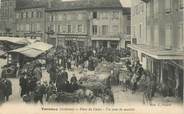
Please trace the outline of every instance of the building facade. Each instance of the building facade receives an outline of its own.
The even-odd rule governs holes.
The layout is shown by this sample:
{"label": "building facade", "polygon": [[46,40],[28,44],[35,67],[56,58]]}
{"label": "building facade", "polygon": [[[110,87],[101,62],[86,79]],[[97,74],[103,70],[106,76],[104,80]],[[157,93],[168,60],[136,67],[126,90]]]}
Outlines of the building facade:
{"label": "building facade", "polygon": [[0,13],[1,11],[0,23],[1,27],[0,25],[0,34],[3,35],[10,35],[14,33],[15,31],[15,12],[16,4],[16,0],[1,0],[1,4]]}
{"label": "building facade", "polygon": [[6,36],[4,35],[13,36],[28,37],[42,39],[44,42],[45,28],[45,9],[55,3],[56,4],[62,0],[2,0],[1,2],[1,6],[0,13],[1,11],[0,27],[0,31],[1,35]]}
{"label": "building facade", "polygon": [[120,8],[116,8],[112,9],[94,9],[90,11],[90,34],[92,42],[92,46],[95,47],[102,47],[111,48],[109,47],[116,48],[125,47],[125,41],[128,41],[128,35],[130,35],[130,20],[129,15],[124,14],[124,10],[123,10]]}
{"label": "building facade", "polygon": [[47,38],[48,43],[50,43],[56,46],[66,47],[71,45],[82,46],[87,45],[89,41],[88,31],[89,19],[88,21],[87,11],[83,10],[79,10],[73,11],[75,10],[59,11],[47,10],[47,14],[46,19],[47,23],[46,24],[47,28],[47,32],[48,40]]}
{"label": "building facade", "polygon": [[16,36],[27,37],[34,39],[36,39],[44,41],[45,27],[45,8],[47,8],[48,3],[43,1],[31,1],[29,4],[16,8],[16,32],[15,34]]}
{"label": "building facade", "polygon": [[128,8],[123,8],[119,0],[78,0],[80,1],[63,2],[59,5],[58,6],[60,7],[55,6],[46,10],[47,27],[48,37],[47,41],[53,44],[58,45],[64,46],[64,47],[72,45],[84,46],[101,47],[111,47],[116,48],[125,47],[125,41],[129,41],[130,37],[127,36],[130,32],[130,9]]}
{"label": "building facade", "polygon": [[176,96],[179,98],[183,99],[183,73],[184,69],[183,65],[184,55],[184,26],[183,27],[184,20],[183,15],[184,17],[184,0],[132,0],[132,9],[131,19],[132,17],[131,26],[131,30],[132,44],[128,46],[132,49],[132,57],[140,60],[143,65],[143,67],[153,73],[157,76],[157,81],[163,84],[166,84],[169,88],[169,96]]}

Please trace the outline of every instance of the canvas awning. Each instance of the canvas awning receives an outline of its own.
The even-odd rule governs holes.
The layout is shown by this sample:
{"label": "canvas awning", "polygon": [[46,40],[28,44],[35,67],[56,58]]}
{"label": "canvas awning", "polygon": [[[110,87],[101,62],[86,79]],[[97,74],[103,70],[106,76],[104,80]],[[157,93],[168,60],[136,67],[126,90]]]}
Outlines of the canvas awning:
{"label": "canvas awning", "polygon": [[21,45],[25,45],[33,43],[37,41],[38,40],[25,38],[13,37],[0,37],[0,42],[9,42],[15,44]]}
{"label": "canvas awning", "polygon": [[16,49],[9,52],[12,53],[19,53],[23,55],[31,58],[35,58],[44,53],[53,47],[52,45],[45,43],[41,42],[37,42],[35,43],[34,43],[30,45],[26,46],[22,48]]}
{"label": "canvas awning", "polygon": [[156,48],[149,46],[141,44],[137,45],[133,44],[135,45],[131,44],[133,45],[128,45],[128,47],[132,49],[140,52],[145,54],[146,55],[154,58],[160,60],[183,60],[184,58],[184,51],[174,50],[168,50],[164,49]]}

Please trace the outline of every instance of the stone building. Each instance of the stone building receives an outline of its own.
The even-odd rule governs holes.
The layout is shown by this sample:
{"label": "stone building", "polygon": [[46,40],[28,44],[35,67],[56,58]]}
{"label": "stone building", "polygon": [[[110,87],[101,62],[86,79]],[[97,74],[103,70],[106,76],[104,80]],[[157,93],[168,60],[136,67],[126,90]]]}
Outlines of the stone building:
{"label": "stone building", "polygon": [[45,30],[44,31],[45,25],[45,9],[47,6],[47,2],[41,1],[31,1],[29,4],[16,8],[16,36],[27,37],[33,38],[36,39],[40,39],[40,41],[43,36],[44,38],[44,34]]}
{"label": "stone building", "polygon": [[[54,2],[59,2],[62,0],[1,0],[0,17],[0,34],[4,36],[8,35],[9,36],[25,36],[38,37],[43,36],[43,35],[42,31],[44,30],[45,20],[45,8],[50,5]],[[35,29],[32,31],[28,31],[32,29],[30,28]],[[37,28],[40,29],[44,29],[42,30],[37,30]],[[33,25],[31,24],[34,23]],[[35,33],[34,35],[32,34]]]}
{"label": "stone building", "polygon": [[1,27],[0,25],[0,34],[3,35],[9,35],[14,33],[15,27],[15,12],[14,8],[15,10],[17,3],[16,5],[16,0],[1,0],[1,4],[0,13],[1,11],[0,23]]}
{"label": "stone building", "polygon": [[[184,55],[184,17],[183,19],[184,13],[184,0],[132,0],[131,19],[132,19],[131,24],[131,30],[132,44],[128,46],[132,49],[132,57],[139,59],[142,64],[144,68],[148,70],[157,76],[157,81],[163,84],[165,84],[169,87],[170,95],[174,96],[176,93],[179,98],[183,99],[183,73],[184,69],[183,65]],[[176,90],[180,90],[177,93]]]}
{"label": "stone building", "polygon": [[15,13],[16,11],[16,36],[27,37],[29,37],[33,39],[37,39],[43,41],[45,41],[45,35],[46,21],[46,17],[45,12],[46,8],[51,7],[51,5],[54,3],[56,3],[61,0],[29,0],[26,5],[22,5],[16,8]]}
{"label": "stone building", "polygon": [[74,45],[78,46],[82,46],[105,47],[111,47],[116,48],[125,47],[125,45],[121,45],[121,43],[124,44],[127,39],[128,41],[128,35],[130,32],[130,8],[127,8],[123,7],[119,0],[77,0],[79,1],[62,2],[46,10],[47,32],[47,37],[48,35],[47,41],[58,46],[62,46],[62,47]]}

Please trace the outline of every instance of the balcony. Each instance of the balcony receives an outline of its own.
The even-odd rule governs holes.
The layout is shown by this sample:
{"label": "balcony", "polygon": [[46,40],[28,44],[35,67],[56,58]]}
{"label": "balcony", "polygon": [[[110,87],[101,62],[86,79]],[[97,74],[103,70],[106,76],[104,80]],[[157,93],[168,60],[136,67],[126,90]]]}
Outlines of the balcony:
{"label": "balcony", "polygon": [[140,0],[146,3],[147,3],[151,0]]}

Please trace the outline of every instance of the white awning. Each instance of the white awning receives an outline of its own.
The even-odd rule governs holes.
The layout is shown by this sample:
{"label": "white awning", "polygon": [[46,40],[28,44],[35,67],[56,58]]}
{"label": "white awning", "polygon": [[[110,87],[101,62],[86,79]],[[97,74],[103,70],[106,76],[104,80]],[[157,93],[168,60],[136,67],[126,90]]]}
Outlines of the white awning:
{"label": "white awning", "polygon": [[36,42],[37,40],[26,38],[12,37],[0,37],[0,41],[8,42],[16,44],[26,44],[24,45],[29,44]]}
{"label": "white awning", "polygon": [[11,53],[19,53],[23,55],[31,58],[35,58],[44,53],[53,47],[52,45],[41,42],[38,42],[34,43],[30,45],[26,46],[22,48],[16,49],[9,52]]}
{"label": "white awning", "polygon": [[140,52],[145,54],[146,55],[154,58],[160,60],[184,60],[184,51],[172,50],[168,50],[164,49],[156,48],[149,46],[140,44],[138,45],[128,45],[128,47],[132,49]]}

